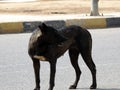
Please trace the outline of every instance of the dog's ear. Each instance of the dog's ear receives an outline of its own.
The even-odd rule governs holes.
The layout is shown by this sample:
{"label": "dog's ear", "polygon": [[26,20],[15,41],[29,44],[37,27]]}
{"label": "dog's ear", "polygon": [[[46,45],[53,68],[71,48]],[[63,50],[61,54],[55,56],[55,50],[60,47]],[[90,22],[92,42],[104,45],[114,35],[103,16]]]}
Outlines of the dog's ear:
{"label": "dog's ear", "polygon": [[43,23],[37,27],[39,27],[39,28],[42,32],[42,33],[46,32],[47,28],[46,30],[47,26],[45,23]]}
{"label": "dog's ear", "polygon": [[46,28],[48,26],[44,23],[40,24],[42,25],[42,27]]}

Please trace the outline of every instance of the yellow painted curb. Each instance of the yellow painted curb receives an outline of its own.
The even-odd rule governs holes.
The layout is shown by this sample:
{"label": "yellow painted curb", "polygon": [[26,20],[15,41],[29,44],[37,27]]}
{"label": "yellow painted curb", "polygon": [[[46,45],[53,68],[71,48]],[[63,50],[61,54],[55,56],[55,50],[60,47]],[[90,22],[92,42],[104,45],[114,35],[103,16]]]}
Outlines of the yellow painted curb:
{"label": "yellow painted curb", "polygon": [[84,27],[85,24],[84,19],[69,19],[71,20],[66,20],[65,25],[66,23],[66,26],[74,25],[78,25],[79,26]]}
{"label": "yellow painted curb", "polygon": [[105,28],[107,26],[106,23],[106,19],[102,18],[89,18],[85,19],[76,19],[66,20],[65,24],[66,22],[66,26],[72,25],[76,25],[86,28]]}
{"label": "yellow painted curb", "polygon": [[0,23],[0,33],[18,33],[23,32],[23,26],[22,22],[11,22],[13,23],[9,22],[11,23]]}
{"label": "yellow painted curb", "polygon": [[87,28],[105,28],[106,26],[106,19],[102,18],[96,18],[92,19],[86,19],[84,20],[85,24],[84,26]]}

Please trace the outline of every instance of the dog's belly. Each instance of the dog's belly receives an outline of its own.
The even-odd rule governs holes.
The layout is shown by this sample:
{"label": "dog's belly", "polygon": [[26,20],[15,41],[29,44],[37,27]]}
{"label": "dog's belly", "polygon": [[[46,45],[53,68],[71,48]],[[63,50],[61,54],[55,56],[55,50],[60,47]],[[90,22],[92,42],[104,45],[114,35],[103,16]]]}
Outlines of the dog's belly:
{"label": "dog's belly", "polygon": [[70,39],[68,40],[61,45],[58,45],[56,49],[56,56],[57,58],[64,54],[74,42],[74,39]]}

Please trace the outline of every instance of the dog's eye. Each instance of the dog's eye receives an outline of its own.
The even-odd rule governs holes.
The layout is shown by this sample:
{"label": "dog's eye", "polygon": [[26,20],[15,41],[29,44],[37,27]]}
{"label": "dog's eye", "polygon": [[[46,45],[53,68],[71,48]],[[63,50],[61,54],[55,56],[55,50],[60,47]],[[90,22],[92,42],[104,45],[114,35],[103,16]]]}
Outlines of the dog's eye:
{"label": "dog's eye", "polygon": [[64,43],[60,43],[56,46],[61,47],[65,44]]}

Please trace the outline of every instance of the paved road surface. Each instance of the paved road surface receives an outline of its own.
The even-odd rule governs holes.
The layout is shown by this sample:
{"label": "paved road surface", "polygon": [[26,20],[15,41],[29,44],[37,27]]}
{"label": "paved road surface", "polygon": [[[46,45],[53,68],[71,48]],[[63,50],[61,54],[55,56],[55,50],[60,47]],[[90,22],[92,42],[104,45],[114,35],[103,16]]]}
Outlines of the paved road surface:
{"label": "paved road surface", "polygon": [[[34,83],[34,75],[32,66],[32,62],[27,53],[27,47],[29,38],[31,34],[32,33],[28,33],[24,34],[25,33],[21,34],[10,34],[0,35],[0,90],[33,90],[35,84]],[[98,89],[96,90],[120,90],[120,28],[110,28],[106,29],[98,29],[90,30],[91,33],[93,38],[93,57],[95,64],[96,62],[97,70],[97,75]],[[56,85],[54,90],[69,90],[69,85],[71,85],[74,80],[75,75],[72,67],[70,64],[69,58],[67,53],[58,60],[58,61],[56,77]],[[79,82],[78,89],[76,90],[87,90],[91,83],[91,76],[90,72],[87,67],[84,63],[81,57],[79,57],[79,61],[82,73],[81,77],[81,81]],[[48,89],[49,79],[49,64],[46,62],[42,62],[41,65],[41,90],[46,90]]]}

